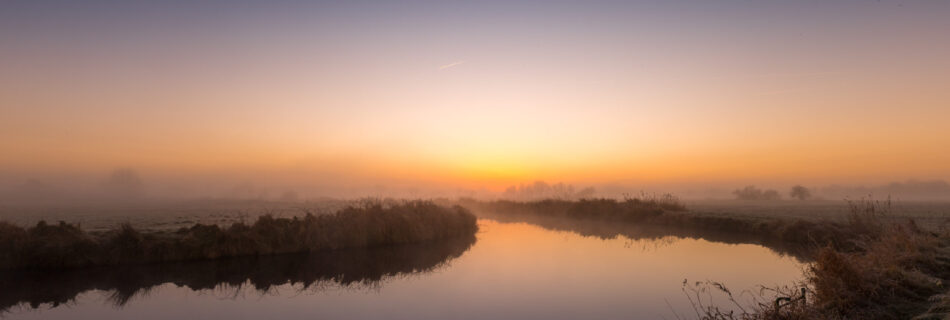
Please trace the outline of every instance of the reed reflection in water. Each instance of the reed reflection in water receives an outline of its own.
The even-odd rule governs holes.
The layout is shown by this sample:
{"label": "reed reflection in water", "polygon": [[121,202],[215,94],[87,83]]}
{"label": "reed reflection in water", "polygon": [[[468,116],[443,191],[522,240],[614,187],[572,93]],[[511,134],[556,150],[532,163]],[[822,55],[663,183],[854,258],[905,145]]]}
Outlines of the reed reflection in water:
{"label": "reed reflection in water", "polygon": [[[21,302],[4,319],[191,319],[395,319],[418,320],[460,319],[641,319],[674,318],[672,310],[682,315],[692,310],[681,290],[682,279],[722,281],[737,293],[757,289],[758,285],[788,284],[801,278],[801,263],[755,244],[732,244],[673,236],[636,238],[604,232],[600,235],[588,234],[582,226],[575,230],[549,228],[527,223],[506,223],[480,218],[477,239],[461,239],[459,244],[431,244],[430,249],[344,255],[303,261],[286,256],[284,262],[240,262],[219,268],[238,272],[219,271],[216,261],[190,272],[152,271],[125,274],[107,268],[98,275],[89,272],[89,281],[80,276],[25,280],[2,280],[15,285],[17,295],[3,290],[5,305]],[[29,302],[71,304],[67,307],[31,309]],[[121,306],[122,296],[134,296],[133,301]],[[57,293],[42,297],[43,290]],[[40,283],[31,291],[31,283]],[[133,278],[125,282],[116,278]]]}
{"label": "reed reflection in water", "polygon": [[787,243],[777,240],[764,238],[753,235],[718,231],[710,229],[682,228],[632,223],[624,223],[590,220],[574,219],[525,214],[502,214],[484,211],[474,211],[479,218],[492,220],[505,223],[525,223],[537,226],[548,230],[572,232],[583,236],[600,238],[606,240],[621,237],[636,241],[643,240],[653,246],[670,244],[677,239],[698,239],[727,244],[749,244],[762,246],[782,256],[789,256],[794,258],[799,262],[809,262],[814,260],[812,247],[808,245],[800,245]]}
{"label": "reed reflection in water", "polygon": [[468,250],[475,243],[476,237],[470,236],[429,243],[362,249],[337,250],[315,253],[236,258],[210,261],[173,263],[133,266],[91,268],[61,271],[39,272],[22,271],[0,273],[0,310],[9,311],[19,306],[29,310],[46,306],[57,307],[74,301],[78,295],[91,290],[106,291],[108,302],[118,307],[126,305],[136,296],[146,294],[153,288],[167,283],[193,290],[223,290],[236,297],[250,289],[264,295],[277,286],[288,284],[301,291],[319,291],[331,288],[370,289],[383,285],[388,279],[426,273],[439,269]]}

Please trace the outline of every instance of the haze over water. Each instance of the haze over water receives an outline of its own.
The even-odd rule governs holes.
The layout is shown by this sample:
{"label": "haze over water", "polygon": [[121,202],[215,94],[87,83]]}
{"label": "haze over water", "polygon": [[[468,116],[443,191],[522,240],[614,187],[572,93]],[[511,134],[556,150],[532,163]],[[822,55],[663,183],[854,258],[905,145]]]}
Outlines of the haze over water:
{"label": "haze over water", "polygon": [[812,319],[950,318],[950,179],[950,1],[902,0],[427,1],[217,0],[0,0],[0,319],[328,318],[333,319]]}

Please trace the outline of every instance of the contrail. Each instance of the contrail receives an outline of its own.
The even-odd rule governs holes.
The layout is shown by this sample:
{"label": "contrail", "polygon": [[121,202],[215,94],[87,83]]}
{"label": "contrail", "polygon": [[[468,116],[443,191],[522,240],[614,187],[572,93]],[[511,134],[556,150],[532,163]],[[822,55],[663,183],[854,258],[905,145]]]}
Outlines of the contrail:
{"label": "contrail", "polygon": [[439,67],[439,70],[442,70],[454,67],[464,63],[466,61],[459,61],[444,65],[443,65]]}

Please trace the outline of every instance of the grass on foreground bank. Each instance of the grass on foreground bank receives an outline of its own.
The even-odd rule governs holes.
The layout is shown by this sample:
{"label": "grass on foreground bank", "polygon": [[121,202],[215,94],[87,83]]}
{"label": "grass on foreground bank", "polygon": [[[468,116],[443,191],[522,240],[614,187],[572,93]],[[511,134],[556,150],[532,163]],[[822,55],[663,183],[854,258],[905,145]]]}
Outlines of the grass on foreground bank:
{"label": "grass on foreground bank", "polygon": [[64,223],[52,224],[41,222],[32,227],[25,228],[0,221],[0,269],[35,268],[49,269],[212,259],[230,257],[299,253],[346,248],[357,248],[414,243],[475,234],[477,230],[476,218],[466,209],[459,207],[443,207],[427,201],[407,201],[393,204],[372,202],[346,208],[332,215],[307,215],[301,218],[277,218],[262,215],[254,224],[235,223],[228,227],[200,224],[174,232],[158,233],[141,232],[126,224],[115,230],[99,234],[87,233],[78,226]]}
{"label": "grass on foreground bank", "polygon": [[[882,218],[888,211],[888,202],[852,202],[848,225],[859,236],[848,239],[853,245],[842,248],[830,244],[816,248],[816,260],[807,267],[806,278],[802,284],[804,291],[787,288],[776,291],[787,299],[760,302],[750,310],[739,313],[725,312],[715,306],[703,305],[696,294],[697,316],[701,319],[764,319],[950,319],[950,295],[947,284],[950,279],[950,232],[945,229],[934,231],[921,230],[912,219],[902,223],[884,222]],[[713,282],[711,286],[700,284],[693,291],[716,289],[731,296],[727,289]]]}

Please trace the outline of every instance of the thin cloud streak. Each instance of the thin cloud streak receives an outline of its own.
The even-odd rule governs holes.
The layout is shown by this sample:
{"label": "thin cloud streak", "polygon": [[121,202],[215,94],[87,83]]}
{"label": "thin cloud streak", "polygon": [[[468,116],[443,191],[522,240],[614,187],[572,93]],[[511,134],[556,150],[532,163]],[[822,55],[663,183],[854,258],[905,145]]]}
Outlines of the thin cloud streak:
{"label": "thin cloud streak", "polygon": [[457,66],[462,64],[466,62],[467,61],[457,61],[452,63],[443,65],[439,67],[439,70],[443,70]]}

